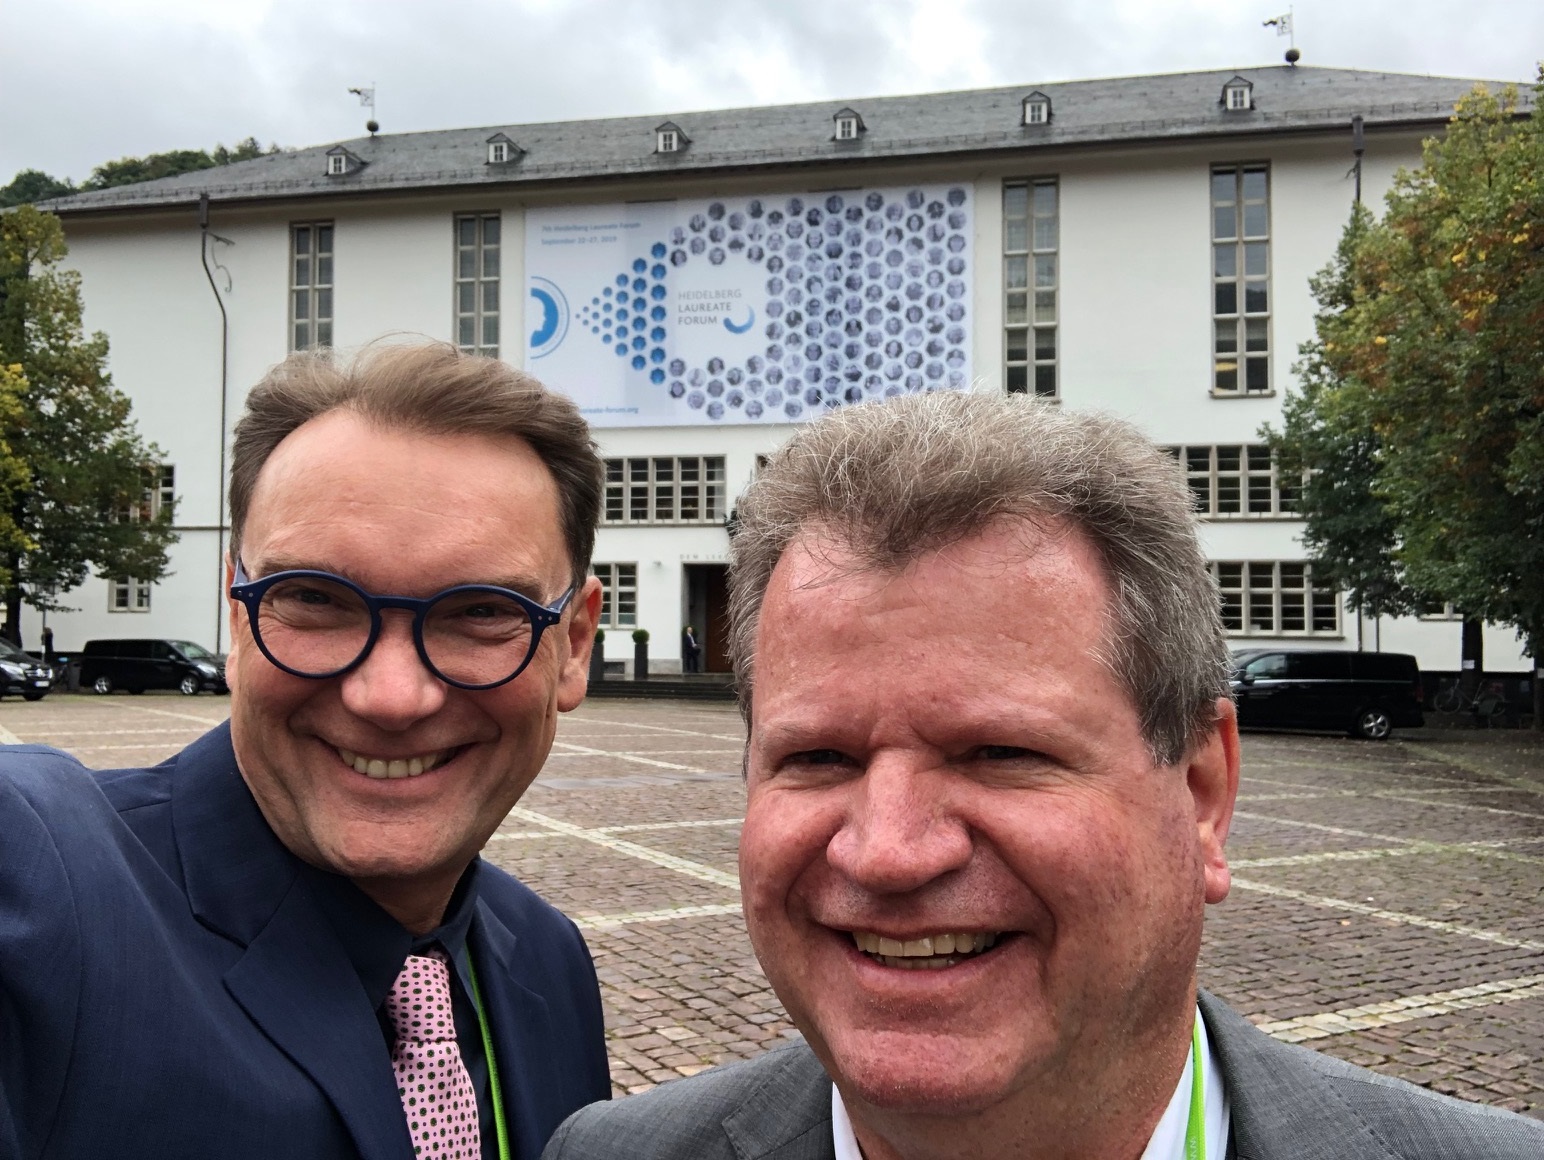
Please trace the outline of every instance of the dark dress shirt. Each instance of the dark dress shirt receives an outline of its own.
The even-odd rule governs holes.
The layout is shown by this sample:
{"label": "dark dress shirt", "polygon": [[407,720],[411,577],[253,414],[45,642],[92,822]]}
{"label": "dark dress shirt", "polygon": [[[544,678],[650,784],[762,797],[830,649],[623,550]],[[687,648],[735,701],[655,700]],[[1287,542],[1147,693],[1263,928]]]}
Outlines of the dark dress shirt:
{"label": "dark dress shirt", "polygon": [[384,1007],[386,999],[409,954],[422,954],[436,946],[444,950],[452,963],[451,982],[452,1005],[459,1049],[476,1093],[479,1112],[481,1151],[484,1160],[498,1160],[496,1130],[487,1062],[470,978],[467,938],[473,920],[481,858],[469,865],[454,891],[441,925],[424,935],[414,936],[348,879],[306,865],[303,870],[321,909],[341,941],[380,1023],[386,1052],[390,1053],[395,1043],[395,1031]]}

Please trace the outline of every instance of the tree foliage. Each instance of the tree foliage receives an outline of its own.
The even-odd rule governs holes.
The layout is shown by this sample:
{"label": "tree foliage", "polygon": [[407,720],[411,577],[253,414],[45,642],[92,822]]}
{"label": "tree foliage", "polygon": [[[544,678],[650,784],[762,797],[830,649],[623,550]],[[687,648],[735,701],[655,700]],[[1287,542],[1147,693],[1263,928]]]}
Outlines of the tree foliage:
{"label": "tree foliage", "polygon": [[153,520],[138,519],[148,471],[161,460],[160,450],[142,441],[131,418],[129,399],[113,387],[106,372],[107,337],[99,332],[87,337],[82,330],[79,275],[58,265],[67,252],[59,220],[29,205],[0,216],[0,360],[11,383],[24,379],[24,388],[10,392],[11,407],[0,417],[0,437],[26,472],[8,476],[10,541],[1,543],[6,618],[15,634],[23,602],[39,609],[65,610],[57,595],[82,584],[93,569],[101,577],[128,575],[154,581],[166,573],[168,547],[174,540],[169,509]]}
{"label": "tree foliage", "polygon": [[68,179],[58,179],[37,169],[27,169],[19,172],[10,183],[0,189],[0,209],[47,200],[76,192],[76,186]]}
{"label": "tree foliage", "polygon": [[178,175],[254,158],[278,151],[276,144],[265,150],[255,138],[249,137],[230,149],[218,144],[213,151],[197,150],[177,150],[139,157],[127,157],[98,165],[87,180],[81,184],[81,190],[98,190]]}
{"label": "tree foliage", "polygon": [[1287,461],[1315,471],[1305,490],[1306,539],[1316,565],[1343,581],[1357,603],[1371,611],[1398,612],[1449,601],[1470,616],[1515,627],[1533,656],[1544,655],[1544,184],[1544,78],[1531,116],[1520,116],[1516,91],[1478,88],[1460,103],[1444,137],[1426,143],[1421,167],[1396,178],[1381,221],[1362,211],[1353,215],[1333,262],[1313,283],[1319,308],[1315,340],[1303,346],[1302,391],[1287,401],[1283,432],[1266,434]]}
{"label": "tree foliage", "polygon": [[221,143],[212,150],[176,150],[139,157],[126,157],[98,165],[78,188],[70,179],[58,179],[39,170],[29,169],[19,172],[8,185],[0,188],[0,208],[34,203],[80,191],[98,190],[162,178],[252,159],[279,151],[278,145],[270,145],[265,149],[256,138],[249,137],[228,148]]}

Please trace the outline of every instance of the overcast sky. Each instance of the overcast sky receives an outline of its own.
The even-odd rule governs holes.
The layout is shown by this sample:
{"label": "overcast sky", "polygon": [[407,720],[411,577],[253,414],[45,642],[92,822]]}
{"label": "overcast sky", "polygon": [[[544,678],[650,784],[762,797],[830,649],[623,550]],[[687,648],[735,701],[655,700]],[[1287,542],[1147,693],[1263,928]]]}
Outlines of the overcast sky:
{"label": "overcast sky", "polygon": [[[1287,7],[1276,0],[1060,0],[762,0],[743,3],[669,0],[0,0],[0,185],[24,167],[81,180],[102,160],[179,148],[205,148],[250,136],[291,147],[359,136],[366,114],[346,89],[375,81],[382,128],[394,132],[868,96],[1278,63],[1287,43],[1261,24]],[[1530,81],[1544,52],[1544,2],[1530,0],[1297,0],[1296,38],[1304,64]]]}

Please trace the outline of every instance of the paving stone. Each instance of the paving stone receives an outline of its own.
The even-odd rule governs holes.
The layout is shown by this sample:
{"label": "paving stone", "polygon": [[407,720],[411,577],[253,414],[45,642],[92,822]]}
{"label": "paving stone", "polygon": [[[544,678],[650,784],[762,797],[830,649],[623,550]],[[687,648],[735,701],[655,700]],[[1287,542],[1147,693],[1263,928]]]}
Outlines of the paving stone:
{"label": "paving stone", "polygon": [[[1307,735],[1246,734],[1240,807],[1228,848],[1239,884],[1227,901],[1209,911],[1200,970],[1202,983],[1257,1023],[1313,1029],[1312,1049],[1450,1094],[1544,1118],[1544,992],[1485,988],[1544,974],[1544,739],[1515,732],[1406,731],[1386,745]],[[614,1092],[626,1095],[800,1037],[768,986],[748,944],[734,889],[739,825],[682,825],[738,820],[745,802],[739,769],[744,727],[732,706],[610,700],[561,718],[554,755],[521,807],[587,833],[578,837],[513,814],[484,852],[582,923],[594,956],[604,1002]],[[153,763],[169,756],[226,715],[227,698],[51,696],[43,702],[0,704],[0,724],[25,740],[61,745],[95,768]],[[1497,842],[1487,853],[1453,847]],[[1422,996],[1414,1009],[1393,1002]]]}

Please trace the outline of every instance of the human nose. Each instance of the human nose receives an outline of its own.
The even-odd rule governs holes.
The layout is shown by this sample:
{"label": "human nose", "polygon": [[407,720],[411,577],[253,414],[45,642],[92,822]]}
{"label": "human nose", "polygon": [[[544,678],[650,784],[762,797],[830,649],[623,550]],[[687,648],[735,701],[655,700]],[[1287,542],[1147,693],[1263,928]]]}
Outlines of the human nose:
{"label": "human nose", "polygon": [[909,767],[904,761],[882,757],[872,761],[855,786],[856,793],[843,823],[828,844],[827,857],[831,866],[862,889],[879,894],[897,894],[916,890],[947,874],[964,868],[972,858],[973,844],[969,824],[949,804],[946,771]]}
{"label": "human nose", "polygon": [[447,686],[424,666],[414,640],[411,617],[404,613],[388,611],[383,616],[381,630],[370,652],[360,664],[343,677],[342,696],[345,707],[353,714],[388,730],[401,730],[432,714],[444,704]]}

